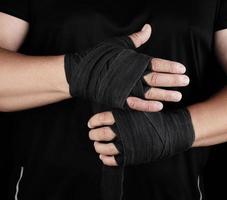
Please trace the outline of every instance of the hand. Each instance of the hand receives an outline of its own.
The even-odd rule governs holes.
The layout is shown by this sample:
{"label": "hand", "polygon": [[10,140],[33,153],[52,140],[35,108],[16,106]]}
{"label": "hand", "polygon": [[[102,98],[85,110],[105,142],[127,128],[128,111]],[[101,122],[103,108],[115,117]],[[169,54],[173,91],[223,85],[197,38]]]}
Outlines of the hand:
{"label": "hand", "polygon": [[[141,53],[135,51],[135,47],[137,48],[147,42],[151,34],[151,29],[150,25],[145,25],[141,31],[128,36],[126,36],[111,38],[98,44],[85,52],[65,55],[65,70],[66,78],[69,84],[69,89],[71,97],[79,97],[114,108],[124,109],[127,103],[131,109],[141,111],[152,112],[159,111],[164,107],[160,101],[171,101],[176,102],[181,100],[181,92],[165,90],[158,87],[182,87],[188,85],[189,79],[185,74],[186,68],[181,64],[176,62],[150,57],[152,56]],[[148,67],[152,65],[149,73]]]}
{"label": "hand", "polygon": [[[115,122],[114,118],[111,112],[105,112],[94,115],[90,120],[89,119],[88,126],[89,128],[93,128],[94,129],[90,130],[89,135],[90,140],[94,141],[94,147],[96,152],[100,155],[99,157],[100,159],[103,163],[104,164],[108,166],[117,166],[117,163],[114,157],[115,156],[119,154],[118,150],[112,142],[115,139],[116,135],[109,126],[113,125]],[[100,142],[105,142],[103,141],[108,142],[110,143],[102,143]],[[105,126],[100,128],[96,128],[96,127]]]}
{"label": "hand", "polygon": [[[168,158],[191,148],[195,140],[195,134],[190,113],[186,108],[176,109],[176,110],[156,112],[151,113],[128,110],[114,110],[112,112],[105,112],[97,114],[90,119],[88,124],[90,128],[94,128],[96,129],[91,130],[89,134],[90,139],[94,141],[95,149],[98,154],[100,154],[100,158],[105,165],[112,166],[117,166],[117,164],[126,166],[133,165],[144,164]],[[116,123],[114,127],[110,126]],[[103,127],[101,128],[96,128],[97,127]]]}
{"label": "hand", "polygon": [[[189,77],[185,75],[186,69],[181,63],[171,61],[158,58],[154,58],[151,60],[152,72],[146,75],[144,78],[147,83],[151,88],[146,92],[145,97],[148,100],[144,100],[136,97],[128,97],[127,102],[130,108],[139,111],[154,112],[162,110],[163,106],[162,101],[176,102],[180,101],[182,97],[181,93],[177,91],[171,90],[160,89],[159,87],[183,87],[189,85]],[[151,26],[147,24],[140,32],[134,33],[129,36],[132,40],[134,44],[137,48],[147,42],[151,35]]]}

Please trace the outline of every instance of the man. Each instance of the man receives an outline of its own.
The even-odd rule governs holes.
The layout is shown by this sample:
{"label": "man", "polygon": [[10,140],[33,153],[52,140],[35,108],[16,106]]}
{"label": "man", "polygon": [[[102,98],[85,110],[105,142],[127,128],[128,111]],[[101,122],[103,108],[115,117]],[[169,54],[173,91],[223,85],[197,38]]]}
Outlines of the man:
{"label": "man", "polygon": [[[187,73],[190,77],[191,85],[182,91],[184,98],[181,104],[169,105],[179,107],[195,104],[189,107],[196,135],[194,146],[206,146],[226,141],[226,87],[213,98],[206,100],[216,90],[223,85],[218,77],[218,83],[206,86],[212,78],[212,84],[216,78],[212,76],[215,72],[221,77],[214,60],[213,51],[213,38],[215,29],[215,45],[217,54],[223,66],[226,66],[225,48],[226,26],[225,16],[226,1],[186,2],[177,1],[173,3],[160,1],[140,2],[140,6],[132,4],[126,9],[115,2],[99,2],[95,4],[91,2],[29,1],[24,1],[19,4],[13,1],[9,1],[1,5],[2,40],[0,77],[1,83],[1,111],[8,112],[43,106],[29,111],[24,111],[15,115],[17,132],[13,138],[18,141],[16,154],[17,168],[23,167],[17,182],[20,189],[17,193],[21,199],[81,199],[100,198],[99,188],[101,172],[101,166],[86,135],[89,131],[86,125],[92,114],[89,102],[77,98],[46,106],[45,105],[70,98],[64,71],[64,56],[56,56],[50,57],[46,55],[60,55],[70,53],[79,52],[95,45],[104,39],[127,34],[134,32],[146,22],[151,23],[153,28],[152,41],[148,42],[140,51],[153,56],[181,62],[187,67]],[[192,150],[167,160],[129,168],[126,175],[125,199],[195,199],[200,198],[201,192],[198,187],[198,176],[206,161],[206,150]],[[163,60],[153,59],[152,66],[158,67],[153,69],[160,78],[164,76],[159,67],[165,66],[165,70],[173,70],[173,73],[168,73],[168,79],[158,78],[156,82],[148,82],[150,89],[147,94],[154,94],[154,87],[178,86],[184,86],[188,84],[188,80],[183,83],[183,79],[188,79],[177,70],[169,69]],[[160,111],[163,105],[158,102],[140,100],[133,98],[126,99],[131,108],[142,111]],[[130,36],[137,47],[148,41],[151,30],[148,26],[144,32]],[[151,100],[165,100],[163,93],[170,94],[166,91],[159,90],[156,96],[146,96]],[[36,56],[25,56],[4,50],[16,51],[26,38],[22,52]],[[166,100],[174,101],[180,101],[181,95],[175,91]],[[107,155],[101,157],[104,164],[112,165],[115,160]],[[92,128],[103,124],[103,120],[97,120],[97,115],[90,122]],[[102,132],[96,132],[90,138],[96,141]],[[148,80],[154,80],[154,74],[149,73]],[[111,115],[107,114],[107,118],[102,119],[114,121]],[[181,81],[172,83],[172,76]],[[96,151],[100,154],[104,153],[96,146]],[[86,27],[90,21],[92,27]],[[166,83],[162,80],[171,80]]]}

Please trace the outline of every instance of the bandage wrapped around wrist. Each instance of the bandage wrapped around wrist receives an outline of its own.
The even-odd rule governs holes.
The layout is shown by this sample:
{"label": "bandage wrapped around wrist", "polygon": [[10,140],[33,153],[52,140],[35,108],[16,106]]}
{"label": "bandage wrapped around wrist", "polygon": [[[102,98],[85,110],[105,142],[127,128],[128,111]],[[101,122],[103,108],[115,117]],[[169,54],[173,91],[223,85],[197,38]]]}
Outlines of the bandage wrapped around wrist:
{"label": "bandage wrapped around wrist", "polygon": [[164,159],[172,156],[178,153],[183,152],[191,147],[195,136],[190,114],[187,109],[180,109],[176,110],[172,110],[152,113],[134,111],[113,110],[113,114],[116,122],[112,128],[117,135],[118,139],[116,145],[119,150],[123,152],[116,157],[118,164],[126,166],[127,165],[134,165],[147,163]]}
{"label": "bandage wrapped around wrist", "polygon": [[115,124],[111,127],[117,136],[114,143],[120,153],[115,158],[119,166],[117,167],[103,167],[102,186],[102,200],[123,200],[123,187],[125,166],[132,165],[136,165],[149,163],[161,160],[176,155],[177,153],[181,153],[187,150],[192,146],[195,136],[190,114],[187,109],[183,109],[171,110],[167,110],[159,112],[149,113],[130,110],[126,110],[114,109],[112,112],[115,119]]}
{"label": "bandage wrapped around wrist", "polygon": [[[135,96],[143,98],[144,96],[145,88],[143,84],[143,76],[147,69],[151,70],[150,62],[151,58],[150,56],[136,52],[134,44],[128,36],[110,39],[101,43],[95,47],[81,54],[69,54],[65,55],[65,67],[66,77],[69,84],[70,92],[71,96],[78,96],[100,104],[107,105],[112,108],[119,108],[124,109],[126,106],[126,100],[129,95]],[[133,92],[137,90],[137,94]]]}

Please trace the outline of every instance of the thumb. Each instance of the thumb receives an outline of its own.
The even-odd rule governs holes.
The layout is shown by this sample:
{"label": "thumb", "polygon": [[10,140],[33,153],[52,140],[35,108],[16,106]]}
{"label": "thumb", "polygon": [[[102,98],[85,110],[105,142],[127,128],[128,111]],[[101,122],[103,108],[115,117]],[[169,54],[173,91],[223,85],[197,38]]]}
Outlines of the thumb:
{"label": "thumb", "polygon": [[142,29],[138,32],[134,33],[130,35],[129,36],[133,42],[136,48],[140,47],[142,45],[148,41],[151,35],[152,31],[152,29],[150,25],[149,24],[145,24]]}

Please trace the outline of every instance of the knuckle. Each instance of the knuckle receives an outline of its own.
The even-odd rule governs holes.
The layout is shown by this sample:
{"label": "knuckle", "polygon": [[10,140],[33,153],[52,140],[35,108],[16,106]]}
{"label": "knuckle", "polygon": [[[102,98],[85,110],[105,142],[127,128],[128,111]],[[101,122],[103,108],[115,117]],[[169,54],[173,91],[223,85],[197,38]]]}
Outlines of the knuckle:
{"label": "knuckle", "polygon": [[173,92],[172,92],[168,94],[168,97],[169,101],[176,101],[177,99],[177,94]]}
{"label": "knuckle", "polygon": [[182,80],[182,76],[177,75],[173,77],[173,84],[176,85],[181,84]]}
{"label": "knuckle", "polygon": [[176,94],[172,92],[173,93],[169,93],[169,95],[168,93],[169,99],[174,101],[176,98]]}
{"label": "knuckle", "polygon": [[102,139],[100,135],[100,131],[98,128],[97,130],[93,130],[93,132],[91,132],[91,136],[93,140],[100,141]]}
{"label": "knuckle", "polygon": [[102,130],[102,135],[103,139],[108,139],[109,132],[107,127],[103,127]]}
{"label": "knuckle", "polygon": [[169,68],[170,72],[171,73],[175,73],[179,67],[179,63],[175,62],[171,62],[170,65],[170,70]]}
{"label": "knuckle", "polygon": [[111,140],[114,139],[115,135],[113,131],[110,127],[106,127],[106,138],[107,140]]}
{"label": "knuckle", "polygon": [[169,99],[169,95],[164,92],[163,91],[162,96],[163,101],[168,101]]}
{"label": "knuckle", "polygon": [[147,107],[147,111],[150,112],[154,111],[154,107],[152,103],[148,103]]}
{"label": "knuckle", "polygon": [[152,70],[154,70],[154,71],[158,70],[159,66],[158,68],[159,64],[158,66],[158,60],[155,58],[154,57],[151,61],[152,66]]}
{"label": "knuckle", "polygon": [[146,94],[146,97],[151,99],[153,96],[153,92],[152,88],[148,90]]}
{"label": "knuckle", "polygon": [[139,46],[143,43],[143,39],[139,33],[137,32],[138,33],[134,33],[133,36],[134,39],[138,46],[139,44]]}
{"label": "knuckle", "polygon": [[175,91],[170,91],[172,92],[168,92],[168,97],[169,101],[172,101],[177,102],[181,100],[182,96],[183,95],[179,92]]}
{"label": "knuckle", "polygon": [[93,139],[97,141],[101,141],[102,139],[101,134],[100,136],[100,132],[97,132],[93,134]]}
{"label": "knuckle", "polygon": [[150,81],[151,85],[156,85],[157,84],[157,80],[158,74],[154,72],[152,72],[150,77]]}
{"label": "knuckle", "polygon": [[177,67],[177,63],[175,62],[170,62],[170,66],[169,71],[170,73],[174,73],[174,72]]}
{"label": "knuckle", "polygon": [[140,40],[140,36],[138,32],[137,32],[133,34],[133,36],[137,41]]}

